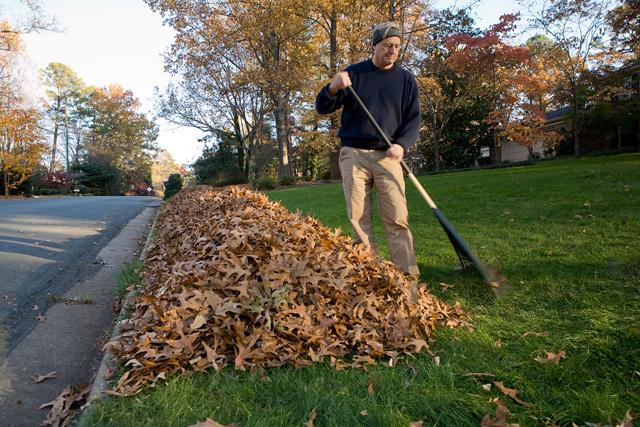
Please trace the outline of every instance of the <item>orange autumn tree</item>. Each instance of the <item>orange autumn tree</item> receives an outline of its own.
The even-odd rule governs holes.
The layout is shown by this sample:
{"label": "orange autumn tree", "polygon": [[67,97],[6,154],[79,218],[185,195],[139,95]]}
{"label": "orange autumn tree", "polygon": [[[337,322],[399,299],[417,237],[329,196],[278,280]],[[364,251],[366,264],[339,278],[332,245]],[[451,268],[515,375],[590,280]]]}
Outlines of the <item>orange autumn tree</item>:
{"label": "orange autumn tree", "polygon": [[0,173],[5,195],[9,195],[10,190],[14,189],[27,180],[39,163],[46,148],[42,142],[43,137],[38,126],[40,115],[35,109],[23,107],[24,102],[21,91],[21,83],[17,65],[22,58],[23,46],[19,33],[7,22],[0,22]]}
{"label": "orange autumn tree", "polygon": [[528,149],[530,159],[534,158],[533,148],[538,144],[542,143],[545,148],[550,148],[556,145],[563,137],[555,131],[544,130],[544,126],[547,112],[559,107],[553,97],[555,89],[561,80],[561,71],[550,58],[559,54],[555,45],[546,36],[534,36],[525,43],[529,51],[529,60],[526,68],[519,70],[513,81],[519,94],[518,100],[515,106],[515,120],[510,121],[501,134],[502,138],[520,144]]}
{"label": "orange autumn tree", "polygon": [[[179,70],[181,77],[191,80],[193,84],[208,83],[203,77],[210,75],[212,64],[228,63],[230,74],[213,76],[234,83],[229,87],[210,87],[210,95],[232,95],[233,86],[253,85],[263,94],[266,106],[273,119],[278,155],[278,176],[291,176],[292,171],[290,159],[291,140],[292,104],[309,74],[309,69],[317,59],[309,43],[311,36],[308,8],[311,3],[301,3],[295,0],[277,1],[270,0],[209,2],[201,0],[191,0],[178,3],[166,0],[144,0],[152,9],[162,14],[166,22],[176,30],[177,34],[172,47],[172,54],[179,55],[185,65],[189,66],[191,70]],[[214,133],[232,128],[235,123],[215,123],[219,128]],[[168,59],[168,67],[175,66],[173,59]],[[238,104],[224,106],[235,108]],[[239,114],[231,114],[232,118]]]}
{"label": "orange autumn tree", "polygon": [[48,146],[42,142],[43,137],[38,126],[40,116],[36,109],[0,108],[0,172],[3,181],[4,195],[8,196],[11,190],[16,188],[30,177],[33,171],[39,164]]}
{"label": "orange autumn tree", "polygon": [[476,96],[487,100],[491,109],[484,121],[492,127],[493,133],[493,143],[490,147],[491,158],[495,162],[501,162],[500,146],[509,123],[513,119],[519,97],[518,86],[514,78],[526,68],[529,59],[528,50],[525,46],[510,45],[507,41],[508,36],[515,30],[519,15],[508,14],[500,17],[500,21],[478,36],[463,34],[452,36],[444,44],[451,53],[447,61],[450,68],[467,80],[469,90]]}
{"label": "orange autumn tree", "polygon": [[90,127],[86,140],[88,162],[103,165],[116,172],[109,185],[104,189],[106,194],[118,194],[128,190],[131,186],[143,183],[151,184],[151,167],[153,156],[157,148],[155,143],[158,133],[157,125],[144,114],[139,112],[140,102],[131,91],[115,84],[95,89],[90,98],[88,103],[90,114]]}

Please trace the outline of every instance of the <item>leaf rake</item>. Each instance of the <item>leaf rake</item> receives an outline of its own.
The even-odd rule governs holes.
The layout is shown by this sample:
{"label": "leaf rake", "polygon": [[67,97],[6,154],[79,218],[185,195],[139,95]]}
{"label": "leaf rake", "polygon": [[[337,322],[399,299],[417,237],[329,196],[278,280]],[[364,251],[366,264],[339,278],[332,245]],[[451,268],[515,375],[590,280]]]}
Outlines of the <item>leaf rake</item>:
{"label": "leaf rake", "polygon": [[[507,281],[495,268],[488,266],[479,260],[477,256],[470,250],[468,246],[453,226],[439,209],[404,161],[405,160],[401,160],[401,165],[419,192],[431,208],[435,216],[446,233],[450,241],[453,246],[460,261],[462,268],[468,270],[473,268],[482,276],[486,284],[493,288],[498,288]],[[348,85],[347,89],[365,113],[368,119],[384,142],[390,147],[392,145],[389,139],[373,117],[364,103],[352,87]]]}

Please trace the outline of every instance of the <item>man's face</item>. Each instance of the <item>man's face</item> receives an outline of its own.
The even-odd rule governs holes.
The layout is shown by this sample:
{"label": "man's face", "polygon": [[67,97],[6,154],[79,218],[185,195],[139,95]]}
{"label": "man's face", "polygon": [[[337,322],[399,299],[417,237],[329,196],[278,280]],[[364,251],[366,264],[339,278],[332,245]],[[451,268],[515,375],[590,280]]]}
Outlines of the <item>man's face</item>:
{"label": "man's face", "polygon": [[401,37],[393,36],[384,39],[374,46],[373,60],[377,67],[382,68],[390,68],[397,60],[401,45]]}

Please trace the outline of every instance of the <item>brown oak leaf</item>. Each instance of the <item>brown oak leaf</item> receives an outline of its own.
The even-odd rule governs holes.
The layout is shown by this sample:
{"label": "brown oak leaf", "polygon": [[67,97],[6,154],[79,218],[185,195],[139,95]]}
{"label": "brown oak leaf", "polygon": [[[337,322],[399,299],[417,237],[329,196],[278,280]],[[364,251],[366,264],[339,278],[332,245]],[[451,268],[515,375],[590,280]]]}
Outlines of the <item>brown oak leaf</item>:
{"label": "brown oak leaf", "polygon": [[518,391],[516,389],[506,388],[502,382],[494,382],[493,384],[505,395],[511,398],[518,403],[524,406],[529,407],[533,405],[529,403],[524,401],[523,401],[517,397],[517,395]]}

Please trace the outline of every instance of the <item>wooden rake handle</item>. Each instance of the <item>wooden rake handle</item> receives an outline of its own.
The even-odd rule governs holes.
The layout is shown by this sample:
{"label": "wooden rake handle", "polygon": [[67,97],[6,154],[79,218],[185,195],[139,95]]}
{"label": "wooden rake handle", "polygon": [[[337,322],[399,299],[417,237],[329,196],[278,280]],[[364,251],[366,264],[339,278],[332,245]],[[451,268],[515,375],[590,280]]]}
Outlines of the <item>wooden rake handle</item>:
{"label": "wooden rake handle", "polygon": [[[377,133],[388,146],[391,147],[392,143],[372,115],[360,97],[355,91],[352,86],[348,86],[347,89],[362,109],[370,122],[374,127]],[[401,160],[401,165],[417,189],[429,206],[433,209],[437,209],[437,206],[417,179],[404,160]]]}

